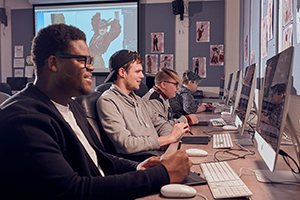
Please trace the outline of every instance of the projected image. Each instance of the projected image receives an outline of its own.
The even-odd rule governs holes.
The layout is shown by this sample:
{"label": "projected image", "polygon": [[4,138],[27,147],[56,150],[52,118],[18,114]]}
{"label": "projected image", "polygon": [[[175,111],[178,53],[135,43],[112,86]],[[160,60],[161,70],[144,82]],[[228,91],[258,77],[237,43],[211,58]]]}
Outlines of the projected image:
{"label": "projected image", "polygon": [[91,55],[95,58],[94,64],[95,70],[94,72],[108,72],[108,61],[111,55],[117,51],[123,49],[127,49],[133,51],[137,51],[138,44],[137,43],[137,36],[138,24],[137,20],[138,10],[138,3],[133,1],[133,2],[100,3],[76,4],[76,3],[68,5],[59,4],[47,5],[34,5],[35,19],[35,35],[41,29],[49,25],[54,24],[63,23],[77,27],[83,31],[86,35],[88,47],[89,46]]}
{"label": "projected image", "polygon": [[94,67],[96,68],[100,67],[101,68],[105,68],[105,64],[102,55],[106,52],[110,45],[112,41],[113,41],[120,35],[121,31],[121,26],[119,22],[119,12],[115,12],[115,17],[113,20],[110,18],[106,20],[105,19],[101,19],[101,14],[98,12],[93,16],[92,21],[92,25],[94,33],[93,37],[92,38],[89,43],[90,52],[91,54],[94,58]]}

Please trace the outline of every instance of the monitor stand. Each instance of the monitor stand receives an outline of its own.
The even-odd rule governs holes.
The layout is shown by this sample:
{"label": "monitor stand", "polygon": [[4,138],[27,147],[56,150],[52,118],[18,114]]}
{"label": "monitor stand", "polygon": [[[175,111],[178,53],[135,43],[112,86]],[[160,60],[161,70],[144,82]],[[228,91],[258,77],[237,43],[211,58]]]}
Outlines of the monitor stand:
{"label": "monitor stand", "polygon": [[[294,173],[290,170],[275,170],[272,172],[269,170],[254,170],[255,172],[256,177],[259,182],[272,183],[278,183],[289,184],[300,183],[300,174],[296,174]],[[298,138],[290,119],[289,114],[287,114],[287,118],[286,121],[287,127],[290,132],[295,152],[295,154],[297,158],[294,160],[297,160],[296,163],[300,164],[300,152],[299,147],[300,147]]]}

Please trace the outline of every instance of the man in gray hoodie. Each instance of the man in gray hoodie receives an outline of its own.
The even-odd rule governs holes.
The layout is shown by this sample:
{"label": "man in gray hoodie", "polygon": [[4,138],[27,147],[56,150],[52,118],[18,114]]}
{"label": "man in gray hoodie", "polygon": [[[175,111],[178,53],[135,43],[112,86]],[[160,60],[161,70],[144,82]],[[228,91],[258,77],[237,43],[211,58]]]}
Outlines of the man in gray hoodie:
{"label": "man in gray hoodie", "polygon": [[188,124],[183,122],[175,124],[174,127],[164,119],[160,117],[139,97],[132,91],[138,89],[142,78],[144,77],[142,70],[143,60],[138,53],[127,50],[120,50],[113,54],[110,59],[109,62],[110,73],[104,82],[114,82],[109,90],[105,91],[99,99],[97,103],[97,109],[100,121],[106,133],[112,142],[117,152],[124,154],[131,154],[144,151],[153,150],[164,150],[170,144],[178,141],[184,133],[186,133],[190,131]]}

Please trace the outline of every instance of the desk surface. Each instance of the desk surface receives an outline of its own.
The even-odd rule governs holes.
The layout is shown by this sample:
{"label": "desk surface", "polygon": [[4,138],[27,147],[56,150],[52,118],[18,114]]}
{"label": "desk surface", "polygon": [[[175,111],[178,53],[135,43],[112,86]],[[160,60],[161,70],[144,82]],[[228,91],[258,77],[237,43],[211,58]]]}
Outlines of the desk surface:
{"label": "desk surface", "polygon": [[[245,159],[232,160],[227,162],[238,175],[240,175],[240,169],[242,172],[241,180],[246,184],[253,194],[251,197],[252,200],[286,200],[284,199],[293,200],[300,199],[300,185],[290,185],[278,184],[262,183],[257,180],[255,175],[255,173],[247,169],[256,170],[260,169],[264,170],[268,169],[261,157],[257,151],[255,146],[245,146],[250,150],[255,152],[255,156],[249,156]],[[212,140],[208,145],[182,144],[181,148],[186,150],[190,148],[198,148],[208,151],[208,157],[189,157],[193,164],[191,171],[200,173],[202,178],[203,176],[199,163],[210,162],[215,162],[214,155],[217,151],[221,151],[225,149],[212,149]],[[214,127],[210,126],[192,126],[190,131],[197,135],[203,135],[216,133],[223,133],[220,127]],[[203,185],[193,186],[196,190],[210,200],[214,199],[207,184]],[[222,116],[220,114],[206,113],[197,115],[200,121],[207,121],[211,118],[217,118]],[[289,169],[280,155],[277,161],[276,169],[279,170],[290,170]],[[150,195],[139,199],[147,200],[160,199],[175,199],[173,198],[165,198],[158,193]],[[234,142],[235,139],[250,138],[246,131],[242,137],[239,133],[233,131],[229,131]],[[282,145],[281,148],[290,154],[295,159],[294,151],[292,146]],[[224,160],[228,158],[223,152],[219,152],[217,158],[220,160]],[[193,198],[187,198],[190,199],[204,199],[198,195]],[[176,148],[178,144],[172,144],[169,148]],[[239,147],[235,143],[233,149],[238,149]],[[230,120],[227,116],[224,121]],[[209,132],[212,130],[216,130],[216,132]],[[245,198],[237,198],[240,199],[247,199]]]}

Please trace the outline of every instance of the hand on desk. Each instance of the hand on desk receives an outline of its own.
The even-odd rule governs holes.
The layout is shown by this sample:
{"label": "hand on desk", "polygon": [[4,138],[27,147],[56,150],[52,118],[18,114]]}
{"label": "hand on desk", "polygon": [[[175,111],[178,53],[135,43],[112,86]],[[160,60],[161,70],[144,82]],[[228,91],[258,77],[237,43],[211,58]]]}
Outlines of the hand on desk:
{"label": "hand on desk", "polygon": [[199,122],[197,116],[198,115],[192,114],[189,115],[189,116],[191,120],[192,124],[192,125],[200,123]]}
{"label": "hand on desk", "polygon": [[180,149],[171,154],[165,154],[161,156],[161,164],[163,164],[166,168],[169,174],[170,179],[170,183],[178,183],[182,181],[190,174],[190,170],[192,165],[192,162],[190,161],[188,156],[184,150]]}

